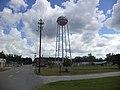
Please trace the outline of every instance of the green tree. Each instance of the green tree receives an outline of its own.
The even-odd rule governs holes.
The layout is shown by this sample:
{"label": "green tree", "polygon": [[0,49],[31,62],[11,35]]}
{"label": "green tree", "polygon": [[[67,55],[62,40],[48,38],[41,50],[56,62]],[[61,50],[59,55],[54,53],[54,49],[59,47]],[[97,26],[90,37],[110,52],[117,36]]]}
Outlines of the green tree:
{"label": "green tree", "polygon": [[5,58],[5,55],[3,51],[1,51],[0,54],[0,58]]}
{"label": "green tree", "polygon": [[53,68],[54,64],[53,61],[49,60],[48,63],[49,68]]}
{"label": "green tree", "polygon": [[63,63],[63,66],[65,66],[65,72],[68,72],[68,66],[69,66],[73,65],[71,64],[71,60],[67,58],[66,57]]}
{"label": "green tree", "polygon": [[97,60],[95,57],[95,55],[94,57],[91,53],[89,54],[88,55],[88,60],[89,62],[93,62]]}
{"label": "green tree", "polygon": [[29,57],[25,57],[27,58],[22,58],[22,61],[24,65],[31,64],[32,64],[32,59]]}
{"label": "green tree", "polygon": [[78,63],[83,61],[82,57],[74,57],[76,58],[72,61],[74,62],[78,62]]}
{"label": "green tree", "polygon": [[120,54],[115,54],[117,55],[113,55],[113,60],[112,58],[113,65],[117,64],[120,70]]}
{"label": "green tree", "polygon": [[108,55],[107,53],[105,60],[108,62],[112,62],[114,58],[113,59],[114,55],[113,53],[109,53]]}
{"label": "green tree", "polygon": [[13,55],[11,54],[7,55],[6,56],[6,61],[7,61],[6,63],[9,67],[10,61],[11,63],[13,59]]}
{"label": "green tree", "polygon": [[108,62],[112,62],[114,66],[116,64],[117,64],[120,70],[120,54],[115,54],[117,55],[113,54],[107,54],[106,57],[107,55],[106,59]]}

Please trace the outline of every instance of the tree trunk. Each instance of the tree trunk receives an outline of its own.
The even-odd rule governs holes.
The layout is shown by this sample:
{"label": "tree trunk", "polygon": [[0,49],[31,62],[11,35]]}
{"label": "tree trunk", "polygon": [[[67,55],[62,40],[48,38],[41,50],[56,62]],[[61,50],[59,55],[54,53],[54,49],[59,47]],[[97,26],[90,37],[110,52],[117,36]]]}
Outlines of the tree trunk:
{"label": "tree trunk", "polygon": [[120,65],[118,65],[118,66],[120,70]]}
{"label": "tree trunk", "polygon": [[68,69],[66,65],[65,72],[68,72]]}

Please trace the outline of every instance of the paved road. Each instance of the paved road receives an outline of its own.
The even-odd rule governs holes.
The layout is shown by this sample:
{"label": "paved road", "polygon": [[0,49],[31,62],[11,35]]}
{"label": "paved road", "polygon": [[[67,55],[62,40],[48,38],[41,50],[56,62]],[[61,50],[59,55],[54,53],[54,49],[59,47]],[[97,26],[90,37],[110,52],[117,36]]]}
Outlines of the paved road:
{"label": "paved road", "polygon": [[37,87],[38,86],[46,83],[58,81],[65,80],[72,80],[83,79],[98,78],[112,76],[120,76],[120,72],[114,72],[106,73],[96,74],[80,75],[64,76],[39,76],[35,75],[33,71],[34,69],[35,68],[29,65],[25,65],[27,66],[17,67],[19,68],[13,68],[10,70],[4,72],[0,72],[0,90],[35,90]]}
{"label": "paved road", "polygon": [[37,85],[41,85],[42,84],[42,80],[39,76],[35,75],[33,71],[34,69],[34,67],[30,65],[25,65],[27,66],[16,67],[18,68],[13,68],[10,70],[4,72],[0,72],[0,90],[34,90],[34,87],[35,89]]}
{"label": "paved road", "polygon": [[70,80],[79,80],[77,79],[81,80],[79,79],[85,79],[98,78],[106,77],[113,76],[120,76],[120,72],[110,72],[108,73],[104,73],[94,74],[80,75],[64,76],[40,76],[42,79],[44,84],[57,81]]}

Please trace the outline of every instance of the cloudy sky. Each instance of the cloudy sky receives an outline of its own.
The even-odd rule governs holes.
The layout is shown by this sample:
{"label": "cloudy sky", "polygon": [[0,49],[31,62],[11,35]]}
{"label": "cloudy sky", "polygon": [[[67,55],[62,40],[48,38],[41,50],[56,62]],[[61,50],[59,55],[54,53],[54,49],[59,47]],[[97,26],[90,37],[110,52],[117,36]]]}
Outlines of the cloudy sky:
{"label": "cloudy sky", "polygon": [[42,18],[45,24],[44,25],[44,29],[42,32],[42,55],[45,56],[54,56],[55,50],[55,46],[56,26],[56,21],[59,16],[65,16],[68,18],[69,22],[68,21],[70,32],[70,36],[72,53],[72,57],[79,56],[83,56],[88,54],[91,53],[95,56],[99,58],[101,58],[99,57],[105,58],[106,54],[109,53],[119,53],[120,51],[120,0],[0,0],[0,51],[4,51],[7,54],[16,54],[30,57],[34,58],[34,53],[38,53],[39,39],[39,35],[37,31],[36,31],[38,26],[37,23],[40,18]]}

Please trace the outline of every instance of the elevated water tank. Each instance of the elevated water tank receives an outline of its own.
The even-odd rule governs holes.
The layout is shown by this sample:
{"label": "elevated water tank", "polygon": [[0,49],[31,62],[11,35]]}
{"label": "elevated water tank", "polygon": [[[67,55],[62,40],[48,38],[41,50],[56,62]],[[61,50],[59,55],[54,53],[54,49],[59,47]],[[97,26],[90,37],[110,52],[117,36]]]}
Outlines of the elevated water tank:
{"label": "elevated water tank", "polygon": [[58,16],[57,23],[62,26],[63,26],[67,24],[68,20],[65,16],[60,16],[59,18]]}

